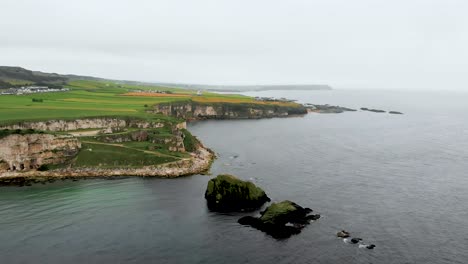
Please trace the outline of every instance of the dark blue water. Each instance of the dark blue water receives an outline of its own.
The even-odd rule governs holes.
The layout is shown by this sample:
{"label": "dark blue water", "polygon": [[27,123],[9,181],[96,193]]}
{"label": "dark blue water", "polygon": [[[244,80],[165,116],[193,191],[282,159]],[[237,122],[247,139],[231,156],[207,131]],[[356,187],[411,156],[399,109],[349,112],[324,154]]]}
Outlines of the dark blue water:
{"label": "dark blue water", "polygon": [[[323,215],[320,220],[310,225],[299,235],[283,241],[277,241],[258,231],[236,224],[240,214],[218,214],[207,211],[203,195],[209,176],[197,176],[175,179],[152,179],[130,178],[114,180],[91,180],[75,182],[58,182],[45,185],[0,188],[0,263],[339,263],[465,263],[468,258],[468,113],[468,94],[460,93],[369,91],[344,91],[288,92],[278,91],[252,94],[295,98],[305,102],[329,103],[352,107],[367,107],[406,112],[403,116],[362,112],[338,114],[313,114],[300,118],[234,121],[209,121],[192,124],[189,129],[220,155],[213,168],[213,173],[231,173],[245,179],[251,179],[264,189],[274,201],[290,199]],[[346,244],[335,237],[335,232],[345,229],[378,247],[371,251]]]}

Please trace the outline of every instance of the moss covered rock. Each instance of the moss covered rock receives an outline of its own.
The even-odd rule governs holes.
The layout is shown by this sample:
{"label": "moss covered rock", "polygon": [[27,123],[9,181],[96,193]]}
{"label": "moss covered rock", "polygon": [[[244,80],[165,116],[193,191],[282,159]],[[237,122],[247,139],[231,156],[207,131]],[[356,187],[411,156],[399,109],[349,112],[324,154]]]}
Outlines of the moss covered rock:
{"label": "moss covered rock", "polygon": [[244,225],[249,225],[262,231],[276,238],[287,238],[294,234],[300,233],[302,229],[312,221],[320,218],[320,215],[312,215],[312,210],[308,208],[304,208],[291,201],[285,201],[271,204],[265,211],[261,213],[261,217],[257,218],[250,216],[242,217],[238,222]]}
{"label": "moss covered rock", "polygon": [[211,179],[208,183],[207,189],[205,195],[209,209],[215,211],[246,211],[258,209],[260,207],[266,202],[270,201],[264,191],[251,182],[241,180],[231,175],[219,175],[215,178]]}

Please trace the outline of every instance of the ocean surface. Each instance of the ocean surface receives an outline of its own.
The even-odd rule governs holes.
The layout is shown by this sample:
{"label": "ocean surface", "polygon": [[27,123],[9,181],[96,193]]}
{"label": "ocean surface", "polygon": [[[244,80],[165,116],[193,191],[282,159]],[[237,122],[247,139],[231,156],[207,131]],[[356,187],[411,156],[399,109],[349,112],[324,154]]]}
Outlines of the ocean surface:
{"label": "ocean surface", "polygon": [[[292,200],[321,214],[322,218],[306,227],[301,234],[286,240],[276,240],[259,231],[237,224],[238,218],[246,214],[221,214],[208,211],[203,197],[207,182],[212,176],[196,176],[174,179],[125,178],[112,180],[61,181],[45,185],[0,188],[0,263],[464,263],[468,263],[468,93],[343,90],[328,91],[275,91],[253,92],[248,95],[286,97],[310,103],[331,104],[357,108],[362,107],[401,111],[404,115],[381,114],[361,111],[338,114],[310,114],[304,117],[233,121],[205,121],[192,124],[188,128],[219,155],[212,169],[212,174],[229,173],[251,180],[264,189],[273,201]],[[360,249],[339,239],[334,235],[342,228],[376,246],[374,250]]]}

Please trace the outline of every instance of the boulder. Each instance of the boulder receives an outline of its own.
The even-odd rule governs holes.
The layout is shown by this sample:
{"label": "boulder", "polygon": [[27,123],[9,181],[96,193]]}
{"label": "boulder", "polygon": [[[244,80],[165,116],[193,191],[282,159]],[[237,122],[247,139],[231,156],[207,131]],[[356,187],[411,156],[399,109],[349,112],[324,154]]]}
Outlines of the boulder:
{"label": "boulder", "polygon": [[205,198],[207,201],[208,208],[213,211],[220,211],[224,212],[235,211],[251,211],[259,208],[266,202],[270,201],[264,191],[251,182],[241,180],[231,175],[218,175],[217,177],[210,180],[205,193]]}
{"label": "boulder", "polygon": [[287,238],[295,234],[299,234],[304,227],[312,221],[320,218],[320,215],[311,215],[312,211],[311,209],[302,207],[293,202],[285,200],[281,202],[272,204],[263,212],[261,212],[261,216],[258,218],[250,216],[243,217],[237,221],[243,225],[249,225],[270,235],[278,239]]}

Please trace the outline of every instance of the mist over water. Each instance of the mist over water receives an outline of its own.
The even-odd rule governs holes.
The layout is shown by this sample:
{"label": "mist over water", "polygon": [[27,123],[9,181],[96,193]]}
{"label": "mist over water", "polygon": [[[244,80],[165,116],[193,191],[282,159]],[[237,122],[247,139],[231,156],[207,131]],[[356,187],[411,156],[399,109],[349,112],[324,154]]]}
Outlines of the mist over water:
{"label": "mist over water", "polygon": [[[213,174],[230,173],[253,181],[264,189],[273,201],[292,200],[321,214],[322,218],[305,228],[302,233],[287,240],[278,241],[254,229],[237,224],[237,219],[244,214],[221,214],[208,212],[203,195],[210,176],[196,176],[174,179],[125,178],[114,180],[67,181],[28,187],[0,187],[0,263],[101,263],[105,262],[146,263],[425,263],[465,263],[468,258],[468,104],[468,93],[335,90],[331,91],[268,91],[247,93],[253,96],[287,97],[309,103],[332,104],[356,108],[364,107],[401,111],[404,115],[380,114],[360,111],[340,114],[310,114],[304,117],[278,119],[196,122],[188,128],[219,155],[212,169]],[[346,229],[354,235],[378,246],[373,250],[365,250],[342,242],[334,236],[340,229]]]}

